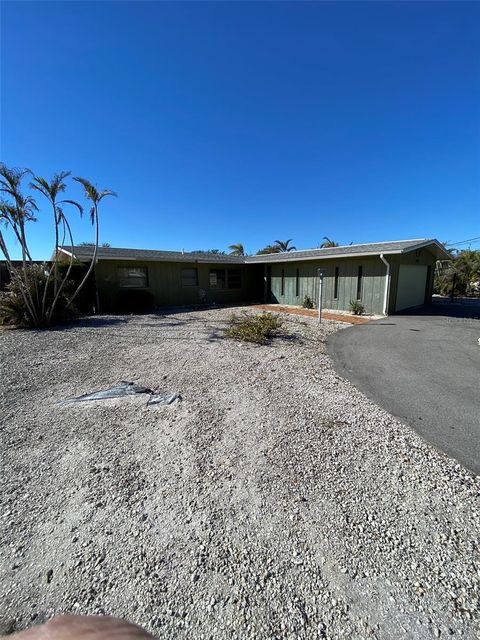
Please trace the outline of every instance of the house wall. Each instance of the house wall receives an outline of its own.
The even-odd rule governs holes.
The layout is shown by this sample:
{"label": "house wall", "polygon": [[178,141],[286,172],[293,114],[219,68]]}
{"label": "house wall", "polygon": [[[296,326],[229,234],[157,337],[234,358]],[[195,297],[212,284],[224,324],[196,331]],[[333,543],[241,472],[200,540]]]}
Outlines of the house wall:
{"label": "house wall", "polygon": [[[119,288],[118,267],[148,267],[148,291],[153,295],[155,307],[194,305],[202,302],[199,292],[202,288],[206,293],[205,302],[223,304],[264,300],[273,303],[302,305],[305,294],[310,296],[316,307],[318,303],[318,268],[324,271],[323,290],[323,307],[327,309],[348,310],[351,301],[357,298],[358,267],[362,266],[362,290],[360,299],[368,314],[382,314],[387,269],[378,256],[355,258],[340,258],[328,260],[292,261],[257,264],[162,262],[119,260],[100,260],[97,265],[96,274],[101,312],[115,311],[120,293],[128,290]],[[390,283],[388,305],[389,313],[394,313],[398,283],[399,265],[404,264],[422,264],[430,267],[425,296],[426,303],[431,300],[436,258],[427,248],[403,255],[385,255],[386,259],[390,264]],[[210,269],[240,269],[242,274],[241,289],[220,289],[210,286]],[[198,286],[182,286],[182,272],[183,268],[198,268]],[[338,284],[338,296],[334,296],[335,270],[338,266],[339,271]],[[284,290],[282,294],[282,270],[284,274]],[[297,268],[298,272],[298,292],[297,287]]]}
{"label": "house wall", "polygon": [[[267,267],[271,266],[271,280],[270,301],[274,303],[297,305],[302,305],[305,294],[311,297],[316,307],[318,304],[318,268],[324,272],[322,297],[323,307],[329,309],[348,310],[350,301],[357,299],[358,267],[362,266],[362,290],[360,300],[369,314],[381,314],[383,310],[383,302],[386,268],[379,257],[366,257],[364,258],[351,258],[298,262],[274,263],[270,265],[265,265],[264,278],[267,284]],[[335,270],[337,266],[339,270],[338,279],[338,296],[334,296]],[[296,285],[297,269],[299,273],[299,281],[298,294]],[[284,293],[282,296],[282,269],[284,273]],[[268,300],[268,289],[265,294]]]}
{"label": "house wall", "polygon": [[[318,268],[324,272],[322,299],[323,309],[348,310],[351,301],[357,299],[358,267],[362,266],[362,289],[360,301],[364,306],[367,314],[382,314],[386,279],[386,267],[379,256],[355,258],[341,258],[326,260],[296,262],[290,261],[266,264],[264,270],[264,284],[265,300],[274,303],[296,305],[302,305],[305,294],[309,296],[318,307]],[[386,260],[390,263],[390,284],[388,302],[388,313],[394,313],[398,283],[399,266],[403,264],[426,265],[430,267],[425,294],[425,304],[431,301],[436,258],[428,249],[422,249],[416,252],[400,255],[385,255]],[[339,268],[338,287],[338,296],[334,296],[335,268]],[[284,291],[282,295],[282,270],[284,274]],[[299,279],[298,294],[296,281],[298,268]],[[270,269],[271,279],[268,275]]]}
{"label": "house wall", "polygon": [[[262,299],[262,283],[263,265],[226,264],[218,263],[213,264],[178,262],[157,262],[121,260],[100,260],[97,265],[96,274],[100,303],[101,312],[115,311],[120,293],[130,290],[119,287],[118,267],[146,267],[148,271],[148,287],[144,289],[153,295],[155,307],[194,305],[202,302],[199,292],[202,288],[206,293],[205,302],[224,304]],[[224,269],[240,269],[242,274],[241,289],[220,289],[210,286],[210,269]],[[198,286],[182,286],[182,272],[183,268],[197,268],[198,278]]]}

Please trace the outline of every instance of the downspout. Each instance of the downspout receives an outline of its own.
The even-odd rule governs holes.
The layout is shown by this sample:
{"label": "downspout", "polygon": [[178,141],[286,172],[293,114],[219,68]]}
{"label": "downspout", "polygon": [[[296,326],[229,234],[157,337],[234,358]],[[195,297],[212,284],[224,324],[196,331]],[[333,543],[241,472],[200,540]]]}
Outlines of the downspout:
{"label": "downspout", "polygon": [[385,285],[383,305],[383,315],[388,316],[388,299],[389,295],[390,275],[390,265],[384,257],[383,252],[379,257],[385,265],[387,269],[385,277]]}

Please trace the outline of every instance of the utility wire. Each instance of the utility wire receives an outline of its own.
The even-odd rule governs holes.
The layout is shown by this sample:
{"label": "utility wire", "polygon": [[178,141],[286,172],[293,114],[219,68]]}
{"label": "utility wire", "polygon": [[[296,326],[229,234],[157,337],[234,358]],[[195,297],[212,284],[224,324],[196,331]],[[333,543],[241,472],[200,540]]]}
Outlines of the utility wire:
{"label": "utility wire", "polygon": [[448,246],[455,246],[464,244],[468,244],[469,242],[480,241],[480,236],[478,237],[477,237],[461,241],[454,243],[448,243]]}

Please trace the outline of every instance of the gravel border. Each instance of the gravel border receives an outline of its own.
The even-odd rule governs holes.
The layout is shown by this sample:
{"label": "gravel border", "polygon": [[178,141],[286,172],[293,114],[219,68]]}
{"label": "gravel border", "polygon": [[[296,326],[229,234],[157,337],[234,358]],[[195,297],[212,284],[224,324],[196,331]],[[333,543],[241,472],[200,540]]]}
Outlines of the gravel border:
{"label": "gravel border", "polygon": [[[161,637],[216,638],[480,638],[479,604],[480,588],[480,480],[423,442],[414,432],[374,404],[336,373],[324,349],[325,336],[344,327],[342,323],[326,321],[321,327],[307,317],[285,316],[285,333],[267,346],[245,344],[222,337],[231,310],[220,309],[159,315],[98,317],[52,331],[5,331],[0,334],[3,374],[0,391],[2,464],[0,633],[21,629],[62,612],[105,613],[128,618]],[[134,397],[64,406],[57,401],[117,383],[128,379],[163,392],[181,392],[183,400],[168,406],[146,406],[146,398]]]}

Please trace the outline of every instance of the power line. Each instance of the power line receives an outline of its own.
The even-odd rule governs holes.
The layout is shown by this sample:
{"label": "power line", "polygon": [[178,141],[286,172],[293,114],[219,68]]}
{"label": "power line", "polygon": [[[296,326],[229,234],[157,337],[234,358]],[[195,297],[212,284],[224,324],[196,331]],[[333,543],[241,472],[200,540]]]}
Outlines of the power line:
{"label": "power line", "polygon": [[454,243],[448,243],[448,246],[455,246],[464,244],[468,244],[470,242],[478,241],[480,240],[480,236],[478,237],[477,237],[461,241]]}

